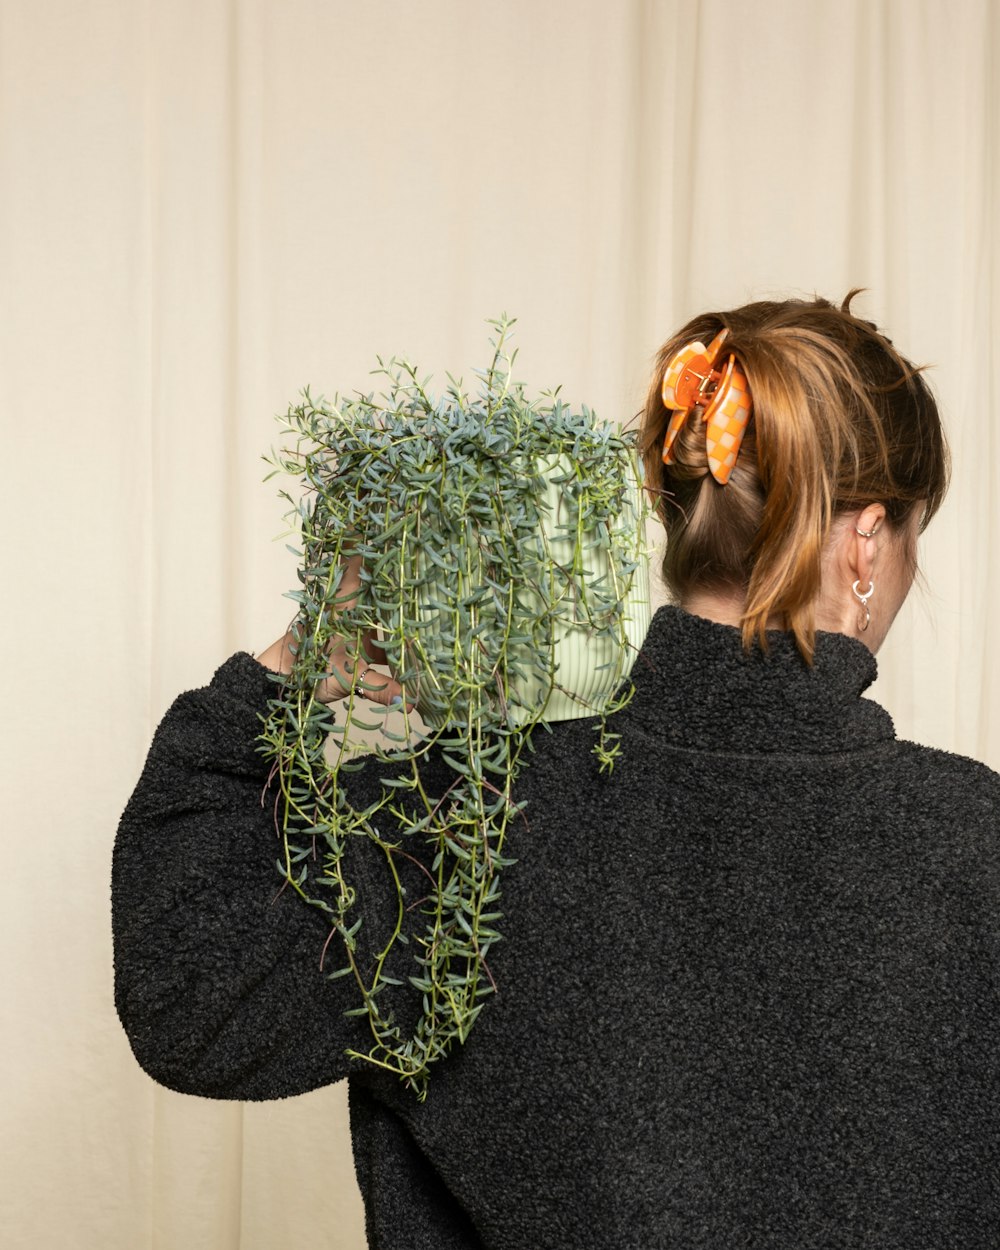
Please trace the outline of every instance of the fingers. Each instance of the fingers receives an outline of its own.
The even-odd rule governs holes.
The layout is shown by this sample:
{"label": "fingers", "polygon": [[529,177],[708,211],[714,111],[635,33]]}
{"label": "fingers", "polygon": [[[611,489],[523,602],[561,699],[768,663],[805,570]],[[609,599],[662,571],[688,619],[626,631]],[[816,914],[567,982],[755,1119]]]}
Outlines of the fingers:
{"label": "fingers", "polygon": [[[331,703],[345,698],[353,693],[374,703],[389,706],[396,700],[404,703],[405,693],[400,683],[388,675],[377,671],[374,665],[386,665],[387,657],[376,630],[370,628],[361,635],[359,647],[357,634],[352,638],[335,635],[328,644],[327,654],[329,666],[325,676],[316,687],[317,696],[322,702]],[[286,676],[293,670],[296,652],[296,636],[290,631],[257,656],[262,665]],[[344,604],[354,603],[359,589],[361,561],[359,556],[346,561],[341,587]],[[415,705],[412,701],[407,701],[411,711]]]}
{"label": "fingers", "polygon": [[[395,702],[405,703],[405,693],[401,685],[394,678],[370,668],[363,671],[355,685],[355,692],[373,703],[389,706]],[[415,705],[411,702],[408,705],[411,710]]]}
{"label": "fingers", "polygon": [[376,635],[374,631],[367,631],[362,639],[362,643],[365,655],[370,662],[374,664],[385,664],[387,658],[384,650],[379,643]]}
{"label": "fingers", "polygon": [[350,556],[342,561],[341,577],[334,602],[339,610],[353,606],[357,599],[360,591],[361,581],[362,560],[360,556]]}
{"label": "fingers", "polygon": [[352,689],[379,703],[389,703],[394,697],[402,695],[402,688],[396,680],[376,671],[373,666],[386,663],[386,653],[376,640],[374,632],[368,631],[362,638],[360,651],[343,638],[329,650],[331,669],[326,685],[330,700],[347,696]]}
{"label": "fingers", "polygon": [[[352,556],[344,560],[342,574],[335,602],[337,613],[354,606],[359,596],[361,584],[360,577],[362,566],[361,556]],[[382,664],[386,663],[386,655],[378,640],[378,633],[374,630],[366,630],[362,640],[365,657],[373,663]]]}

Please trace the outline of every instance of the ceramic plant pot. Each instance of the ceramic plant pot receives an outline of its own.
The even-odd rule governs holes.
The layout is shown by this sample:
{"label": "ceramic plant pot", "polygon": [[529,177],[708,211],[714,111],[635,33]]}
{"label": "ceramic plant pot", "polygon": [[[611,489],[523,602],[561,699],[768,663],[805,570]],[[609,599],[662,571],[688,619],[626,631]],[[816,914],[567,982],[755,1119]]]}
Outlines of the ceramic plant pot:
{"label": "ceramic plant pot", "polygon": [[[613,560],[608,533],[582,529],[576,498],[581,485],[568,454],[551,455],[536,462],[538,526],[523,542],[528,564],[544,569],[547,585],[489,586],[489,553],[476,550],[464,566],[422,556],[415,582],[422,643],[435,649],[468,646],[468,622],[464,631],[456,623],[463,604],[469,612],[480,611],[484,629],[497,626],[493,610],[501,614],[504,591],[515,594],[524,617],[537,619],[530,636],[508,648],[508,679],[502,695],[508,725],[520,725],[539,716],[550,722],[598,715],[629,675],[650,623],[651,609],[644,508],[638,463],[633,451],[617,451],[624,486],[620,506],[609,526],[617,541],[619,560]],[[422,678],[416,709],[429,726],[464,720],[467,703],[428,677]],[[620,561],[621,550],[627,551],[628,561]],[[474,529],[468,539],[474,548]]]}

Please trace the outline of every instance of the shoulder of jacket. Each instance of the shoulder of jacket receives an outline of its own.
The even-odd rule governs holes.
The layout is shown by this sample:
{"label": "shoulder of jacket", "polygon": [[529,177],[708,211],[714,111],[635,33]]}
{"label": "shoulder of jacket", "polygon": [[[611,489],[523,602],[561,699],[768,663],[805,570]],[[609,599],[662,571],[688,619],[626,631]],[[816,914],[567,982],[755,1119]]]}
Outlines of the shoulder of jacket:
{"label": "shoulder of jacket", "polygon": [[942,749],[902,740],[896,743],[898,758],[909,763],[926,784],[946,788],[951,798],[957,803],[965,800],[980,804],[984,799],[1000,806],[1000,774],[978,760]]}

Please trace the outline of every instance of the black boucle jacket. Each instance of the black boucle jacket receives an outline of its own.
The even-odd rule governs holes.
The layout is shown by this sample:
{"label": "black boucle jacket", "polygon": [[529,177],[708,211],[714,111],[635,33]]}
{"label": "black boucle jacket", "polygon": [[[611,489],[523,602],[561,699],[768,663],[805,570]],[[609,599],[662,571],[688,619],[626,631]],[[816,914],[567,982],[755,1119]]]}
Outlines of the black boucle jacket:
{"label": "black boucle jacket", "polygon": [[[849,1248],[968,1250],[1000,1247],[1000,777],[975,762],[896,740],[888,714],[860,696],[876,673],[866,648],[842,635],[820,634],[814,669],[806,669],[787,636],[772,634],[769,655],[743,655],[736,630],[662,608],[635,667],[636,698],[615,720],[624,752],[610,777],[598,774],[592,725],[573,721],[536,734],[536,751],[519,784],[528,822],[514,827],[503,899],[505,940],[490,959],[500,992],[486,1003],[469,1043],[437,1067],[422,1105],[395,1080],[343,1057],[365,1039],[346,980],[329,981],[318,968],[326,925],[289,892],[279,894],[277,845],[256,738],[272,682],[247,654],[230,658],[207,688],[181,695],[164,719],[118,833],[113,888],[117,1007],[140,1064],[164,1086],[206,1097],[281,1098],[349,1077],[355,1157],[372,1246],[391,1250],[615,1248],[690,1250]],[[375,950],[390,893],[366,842],[351,848],[368,941]],[[372,766],[356,775],[360,799],[379,784]]]}

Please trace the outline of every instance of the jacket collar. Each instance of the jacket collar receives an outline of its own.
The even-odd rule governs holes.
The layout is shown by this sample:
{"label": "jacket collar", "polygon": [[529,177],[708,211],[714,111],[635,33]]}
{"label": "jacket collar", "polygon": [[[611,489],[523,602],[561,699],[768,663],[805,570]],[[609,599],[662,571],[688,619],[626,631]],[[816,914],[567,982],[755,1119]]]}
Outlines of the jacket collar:
{"label": "jacket collar", "polygon": [[804,663],[789,633],[768,631],[768,653],[755,646],[748,655],[743,649],[740,630],[692,615],[675,606],[658,609],[631,673],[636,692],[625,714],[638,727],[676,747],[741,754],[778,753],[822,753],[856,750],[895,738],[891,716],[878,705],[860,696],[878,676],[875,658],[863,644],[842,634],[818,632],[813,668]]}

